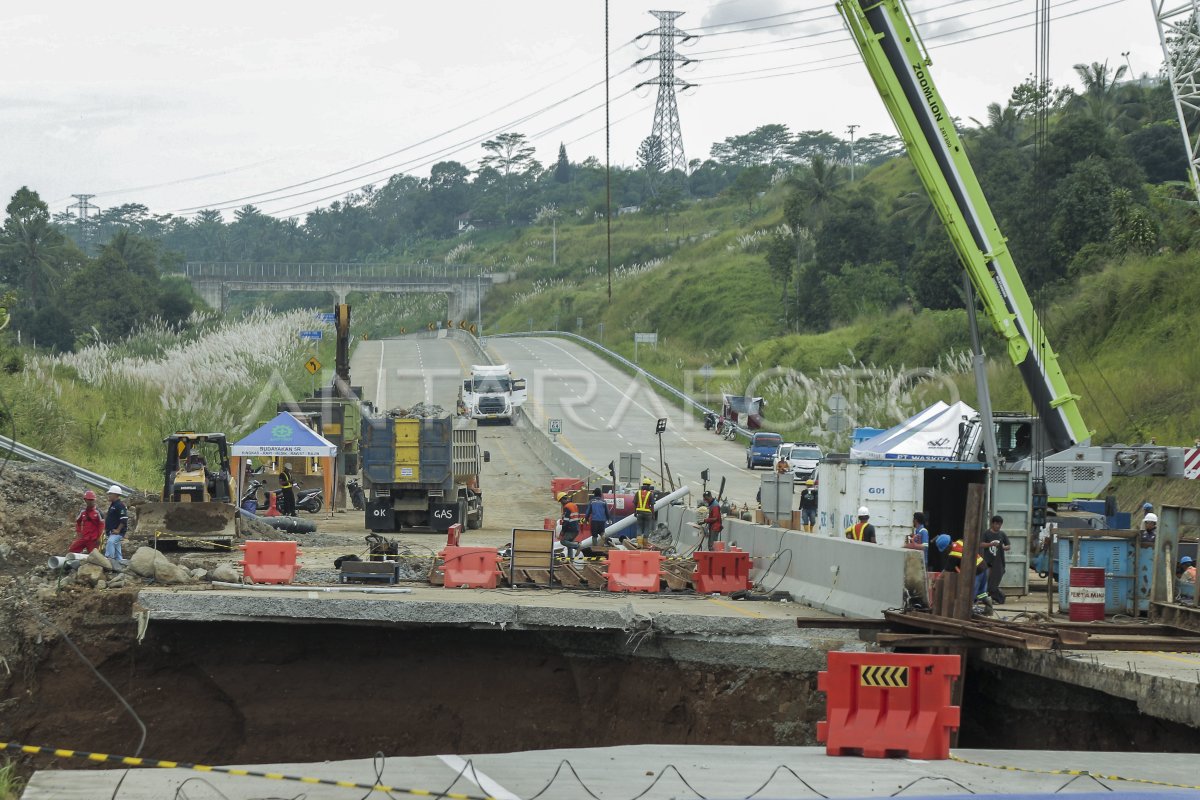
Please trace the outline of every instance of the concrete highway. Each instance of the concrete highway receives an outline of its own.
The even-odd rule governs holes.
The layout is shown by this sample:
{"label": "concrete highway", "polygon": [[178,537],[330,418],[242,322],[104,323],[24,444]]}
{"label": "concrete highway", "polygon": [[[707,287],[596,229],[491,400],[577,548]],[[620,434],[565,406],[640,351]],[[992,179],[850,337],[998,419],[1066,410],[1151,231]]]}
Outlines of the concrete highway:
{"label": "concrete highway", "polygon": [[724,441],[658,393],[644,379],[637,379],[580,346],[567,340],[523,338],[485,340],[495,361],[509,364],[514,376],[527,378],[529,400],[525,407],[530,420],[545,432],[548,418],[562,419],[563,431],[557,441],[574,456],[600,473],[607,473],[607,465],[623,451],[642,451],[643,473],[659,483],[662,471],[655,428],[657,418],[668,418],[668,427],[662,438],[664,458],[678,485],[686,480],[698,499],[701,489],[700,472],[707,467],[714,492],[722,477],[726,479],[725,497],[754,507],[762,469],[752,472],[745,468],[745,442]]}
{"label": "concrete highway", "polygon": [[[478,357],[468,344],[449,338],[403,338],[359,341],[350,360],[353,384],[362,386],[364,399],[373,402],[378,409],[407,408],[418,402],[438,404],[452,415],[455,410],[458,388]],[[509,426],[486,425],[478,427],[478,438],[482,449],[490,453],[491,461],[484,465],[480,483],[484,494],[484,530],[472,532],[472,541],[479,544],[481,535],[495,534],[497,542],[509,541],[512,527],[542,527],[542,518],[557,515],[557,505],[550,496],[550,474],[526,444],[517,430]]]}

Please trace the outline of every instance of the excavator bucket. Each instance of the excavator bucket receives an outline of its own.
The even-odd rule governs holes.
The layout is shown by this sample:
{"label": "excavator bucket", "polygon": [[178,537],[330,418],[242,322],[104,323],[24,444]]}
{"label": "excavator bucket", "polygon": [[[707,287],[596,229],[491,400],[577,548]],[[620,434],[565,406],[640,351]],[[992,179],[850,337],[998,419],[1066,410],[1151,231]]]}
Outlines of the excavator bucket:
{"label": "excavator bucket", "polygon": [[220,502],[148,502],[134,507],[136,518],[134,534],[137,539],[152,545],[170,545],[186,549],[203,548],[214,545],[230,546],[241,530],[241,521],[238,509],[231,504]]}

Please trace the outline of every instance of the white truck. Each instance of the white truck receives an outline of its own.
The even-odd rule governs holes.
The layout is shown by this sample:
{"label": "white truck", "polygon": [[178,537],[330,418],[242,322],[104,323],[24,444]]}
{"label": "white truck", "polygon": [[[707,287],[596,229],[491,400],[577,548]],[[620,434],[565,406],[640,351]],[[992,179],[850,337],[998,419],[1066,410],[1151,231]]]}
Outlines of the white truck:
{"label": "white truck", "polygon": [[524,404],[527,394],[525,378],[514,378],[507,364],[494,365],[472,365],[470,378],[463,381],[461,402],[463,413],[472,419],[481,421],[488,420],[505,421],[511,424],[517,408]]}

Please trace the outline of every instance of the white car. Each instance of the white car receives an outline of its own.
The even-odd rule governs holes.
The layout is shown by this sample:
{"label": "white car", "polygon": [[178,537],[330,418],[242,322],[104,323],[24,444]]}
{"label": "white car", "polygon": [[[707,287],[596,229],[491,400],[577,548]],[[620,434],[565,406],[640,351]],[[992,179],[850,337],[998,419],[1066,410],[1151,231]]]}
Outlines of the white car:
{"label": "white car", "polygon": [[796,480],[802,481],[816,478],[817,468],[824,455],[816,443],[801,443],[795,442],[781,444],[776,456],[776,464],[781,458],[786,459],[791,467]]}

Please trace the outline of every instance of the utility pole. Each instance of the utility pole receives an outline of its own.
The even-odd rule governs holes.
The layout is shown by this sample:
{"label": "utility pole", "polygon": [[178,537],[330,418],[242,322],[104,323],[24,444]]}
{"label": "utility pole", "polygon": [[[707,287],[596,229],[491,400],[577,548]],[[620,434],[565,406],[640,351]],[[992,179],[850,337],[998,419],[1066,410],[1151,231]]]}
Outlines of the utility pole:
{"label": "utility pole", "polygon": [[664,145],[665,167],[668,172],[677,169],[687,174],[687,162],[684,152],[676,95],[677,91],[696,86],[675,76],[676,64],[682,67],[695,62],[677,53],[675,47],[677,38],[682,42],[696,39],[693,35],[675,28],[675,20],[686,12],[676,11],[650,11],[659,21],[659,27],[640,35],[636,39],[652,36],[659,36],[659,49],[657,53],[638,59],[635,63],[639,64],[651,61],[659,61],[659,74],[656,78],[641,82],[635,88],[651,85],[659,86],[651,135],[658,138]]}
{"label": "utility pole", "polygon": [[855,171],[856,163],[854,146],[855,136],[855,131],[861,126],[856,124],[852,124],[847,126],[850,136],[850,168],[851,174],[850,179],[852,183],[855,179]]}
{"label": "utility pole", "polygon": [[91,243],[90,218],[90,212],[99,210],[97,206],[90,204],[90,200],[96,194],[73,194],[72,197],[76,199],[76,203],[68,207],[68,210],[75,210],[77,214],[77,221],[83,242],[83,248],[86,253]]}

